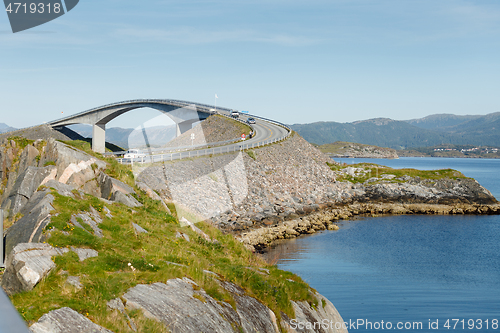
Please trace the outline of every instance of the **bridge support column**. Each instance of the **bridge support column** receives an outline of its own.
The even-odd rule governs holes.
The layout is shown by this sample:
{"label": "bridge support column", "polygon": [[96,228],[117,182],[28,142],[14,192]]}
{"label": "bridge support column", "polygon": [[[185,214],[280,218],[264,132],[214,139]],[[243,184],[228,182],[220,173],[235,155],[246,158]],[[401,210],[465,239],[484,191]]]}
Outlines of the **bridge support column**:
{"label": "bridge support column", "polygon": [[92,149],[94,152],[103,153],[105,152],[105,124],[94,124],[93,126],[92,145]]}
{"label": "bridge support column", "polygon": [[176,124],[176,137],[177,137],[184,133],[192,128],[192,125],[194,122],[190,120],[191,121],[186,121],[179,123]]}

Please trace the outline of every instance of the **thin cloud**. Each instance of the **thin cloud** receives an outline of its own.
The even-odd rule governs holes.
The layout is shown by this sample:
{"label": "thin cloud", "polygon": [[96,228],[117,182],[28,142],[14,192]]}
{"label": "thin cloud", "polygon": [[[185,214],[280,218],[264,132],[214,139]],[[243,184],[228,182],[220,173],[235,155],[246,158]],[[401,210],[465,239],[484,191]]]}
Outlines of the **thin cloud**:
{"label": "thin cloud", "polygon": [[302,36],[294,36],[287,34],[265,34],[250,30],[216,31],[208,31],[187,27],[171,30],[155,29],[127,28],[117,29],[114,33],[116,36],[124,38],[135,38],[141,41],[165,41],[183,44],[209,44],[225,42],[246,42],[267,43],[294,46],[298,46],[314,44],[321,42],[321,39]]}

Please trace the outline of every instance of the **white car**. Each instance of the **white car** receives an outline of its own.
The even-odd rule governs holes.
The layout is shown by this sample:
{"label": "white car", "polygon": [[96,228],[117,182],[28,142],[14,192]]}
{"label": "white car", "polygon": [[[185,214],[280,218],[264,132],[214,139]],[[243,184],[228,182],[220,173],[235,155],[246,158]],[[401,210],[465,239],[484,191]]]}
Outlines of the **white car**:
{"label": "white car", "polygon": [[146,155],[139,150],[137,149],[131,149],[127,151],[127,152],[124,156],[124,158],[130,158],[130,159],[146,157]]}

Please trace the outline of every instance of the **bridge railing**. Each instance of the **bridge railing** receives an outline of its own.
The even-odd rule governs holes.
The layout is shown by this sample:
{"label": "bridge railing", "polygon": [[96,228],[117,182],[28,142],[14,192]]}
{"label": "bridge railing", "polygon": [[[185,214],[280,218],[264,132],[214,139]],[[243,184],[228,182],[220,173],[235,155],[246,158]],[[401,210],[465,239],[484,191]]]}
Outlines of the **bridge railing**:
{"label": "bridge railing", "polygon": [[[234,139],[223,141],[216,142],[212,143],[199,144],[187,146],[182,146],[170,148],[167,147],[163,148],[133,148],[145,152],[150,152],[156,154],[154,155],[161,154],[174,153],[183,151],[187,151],[197,149],[210,148],[229,144],[238,142],[241,139],[237,138],[239,139]],[[106,152],[103,154],[104,156],[123,155],[129,151],[118,151],[116,152]]]}
{"label": "bridge railing", "polygon": [[[228,146],[214,147],[202,150],[194,150],[164,154],[159,154],[151,155],[139,158],[129,159],[119,158],[118,161],[123,164],[144,163],[153,163],[178,160],[195,157],[199,157],[203,156],[221,154],[257,148],[261,147],[281,141],[285,139],[290,135],[292,130],[286,125],[272,120],[257,116],[252,116],[275,124],[284,128],[288,131],[286,134],[280,137],[270,140],[266,140],[249,144],[244,143]],[[240,122],[244,123],[243,121],[239,120]]]}
{"label": "bridge railing", "polygon": [[243,144],[228,146],[215,147],[207,149],[202,150],[186,151],[167,154],[163,154],[151,155],[143,157],[131,159],[120,158],[116,159],[123,164],[144,163],[153,163],[180,160],[184,159],[189,158],[213,155],[228,153],[232,152],[243,151],[249,149],[257,148],[261,147],[281,141],[287,137],[288,135],[282,137],[271,140],[267,140],[259,142],[248,144]]}
{"label": "bridge railing", "polygon": [[203,111],[211,114],[216,113],[211,109],[229,112],[232,110],[227,108],[221,107],[215,108],[215,106],[185,101],[166,99],[140,99],[138,100],[131,100],[123,101],[115,103],[108,104],[94,108],[74,114],[70,116],[64,117],[47,123],[51,125],[56,124],[61,122],[67,120],[87,114],[95,111],[113,107],[118,107],[124,105],[137,103],[138,104],[158,103],[163,104],[167,104],[180,107],[184,107],[192,105],[196,106],[198,111]]}

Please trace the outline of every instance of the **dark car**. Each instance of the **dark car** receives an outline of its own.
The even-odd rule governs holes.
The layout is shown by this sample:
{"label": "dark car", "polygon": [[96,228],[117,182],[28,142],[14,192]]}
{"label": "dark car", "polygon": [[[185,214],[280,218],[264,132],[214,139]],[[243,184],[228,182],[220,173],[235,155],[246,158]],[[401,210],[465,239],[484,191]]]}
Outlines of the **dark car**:
{"label": "dark car", "polygon": [[248,124],[255,124],[256,122],[254,118],[248,118],[247,121]]}

